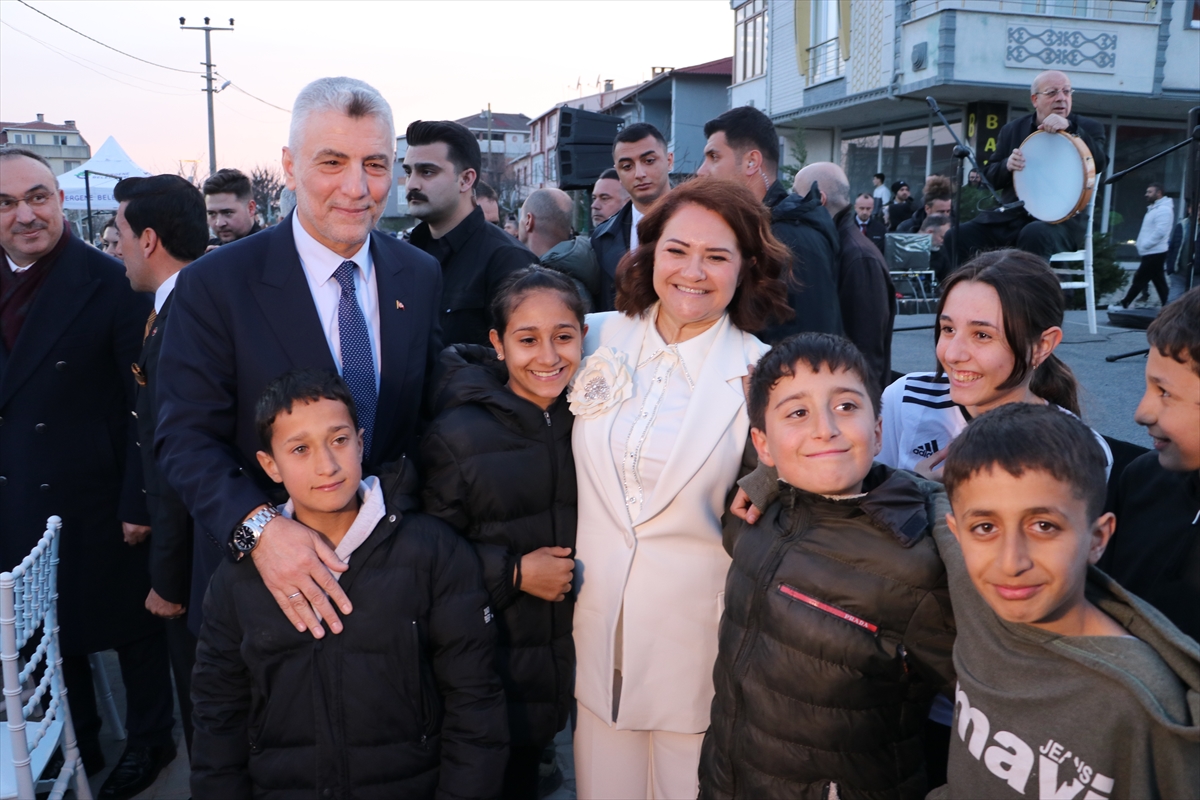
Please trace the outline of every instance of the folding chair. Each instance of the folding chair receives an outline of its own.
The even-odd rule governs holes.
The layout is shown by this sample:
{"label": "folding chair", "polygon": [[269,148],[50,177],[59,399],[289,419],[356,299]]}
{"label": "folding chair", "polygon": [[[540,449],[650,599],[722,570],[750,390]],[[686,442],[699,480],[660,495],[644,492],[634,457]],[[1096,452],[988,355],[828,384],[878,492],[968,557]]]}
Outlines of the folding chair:
{"label": "folding chair", "polygon": [[[59,800],[72,785],[78,799],[91,800],[91,792],[83,766],[67,701],[67,693],[63,679],[57,615],[57,573],[61,518],[54,516],[48,519],[46,532],[28,556],[13,571],[0,573],[0,656],[7,723],[0,732],[0,798],[34,799],[36,793],[49,791],[51,800]],[[58,775],[36,781],[60,745],[64,755],[64,764]],[[36,648],[23,668],[19,663],[20,650],[40,633]],[[22,690],[41,666],[41,674],[29,699],[22,704]]]}
{"label": "folding chair", "polygon": [[[1082,276],[1083,280],[1071,280],[1061,281],[1061,288],[1066,289],[1085,289],[1089,331],[1092,335],[1097,333],[1095,288],[1093,266],[1093,217],[1096,198],[1100,191],[1102,174],[1097,174],[1095,178],[1095,188],[1089,201],[1086,227],[1085,246],[1083,250],[1054,254],[1049,259],[1051,266],[1060,278],[1071,276]],[[1058,264],[1080,262],[1079,268],[1057,266]]]}

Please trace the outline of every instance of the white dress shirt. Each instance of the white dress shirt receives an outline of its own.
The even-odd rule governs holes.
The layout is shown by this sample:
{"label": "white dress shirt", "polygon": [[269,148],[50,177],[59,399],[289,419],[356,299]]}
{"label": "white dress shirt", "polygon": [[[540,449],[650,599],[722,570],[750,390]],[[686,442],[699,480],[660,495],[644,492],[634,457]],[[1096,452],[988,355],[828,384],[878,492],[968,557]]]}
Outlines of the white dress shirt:
{"label": "white dress shirt", "polygon": [[177,280],[179,272],[177,271],[165,280],[158,288],[155,293],[154,302],[154,311],[156,315],[161,313],[162,307],[166,300],[173,290]]}
{"label": "white dress shirt", "polygon": [[639,223],[644,216],[637,208],[636,205],[631,205],[632,217],[630,239],[630,251],[636,249],[639,243],[637,228]]}
{"label": "white dress shirt", "polygon": [[341,297],[341,287],[333,276],[344,260],[354,261],[357,267],[354,273],[356,296],[365,319],[373,353],[377,392],[379,387],[381,352],[378,287],[373,275],[373,263],[370,252],[370,236],[355,255],[346,259],[319,243],[304,227],[297,214],[292,225],[295,244],[321,323],[322,329],[340,375],[342,370],[338,321],[338,307]]}
{"label": "white dress shirt", "polygon": [[5,255],[8,266],[13,273],[21,273],[26,271],[32,267],[33,263],[31,263],[23,267],[19,266],[6,254]]}
{"label": "white dress shirt", "polygon": [[[633,395],[622,404],[610,432],[610,443],[625,494],[626,506],[631,523],[638,523],[643,504],[651,498],[657,483],[676,443],[698,377],[720,326],[720,320],[706,331],[681,343],[667,345],[654,324],[647,325],[639,354],[629,353],[636,365],[633,371]],[[647,313],[658,315],[657,306]]]}

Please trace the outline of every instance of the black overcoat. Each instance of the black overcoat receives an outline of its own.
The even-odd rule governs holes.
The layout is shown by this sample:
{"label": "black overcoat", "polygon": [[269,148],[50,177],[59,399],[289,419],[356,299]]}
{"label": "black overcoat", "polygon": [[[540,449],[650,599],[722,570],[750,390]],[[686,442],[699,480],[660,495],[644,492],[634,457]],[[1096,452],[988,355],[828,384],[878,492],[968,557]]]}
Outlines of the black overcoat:
{"label": "black overcoat", "polygon": [[43,533],[47,517],[58,514],[63,521],[58,582],[62,652],[75,655],[117,647],[155,632],[162,624],[142,606],[150,588],[147,566],[148,542],[132,548],[124,543],[121,521],[148,525],[132,415],[135,385],[131,366],[138,358],[151,298],[132,290],[120,263],[72,236],[50,269],[11,352],[0,352],[0,567],[11,570],[32,548]]}

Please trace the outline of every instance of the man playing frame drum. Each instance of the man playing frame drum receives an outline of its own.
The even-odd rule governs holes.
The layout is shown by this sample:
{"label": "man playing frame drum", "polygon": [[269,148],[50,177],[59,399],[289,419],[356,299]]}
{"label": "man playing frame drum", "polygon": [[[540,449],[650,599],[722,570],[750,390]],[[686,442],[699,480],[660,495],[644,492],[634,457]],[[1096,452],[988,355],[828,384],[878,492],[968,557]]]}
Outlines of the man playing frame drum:
{"label": "man playing frame drum", "polygon": [[[1036,76],[1031,85],[1031,101],[1035,112],[1009,122],[1000,130],[996,150],[983,167],[986,176],[1007,204],[1017,201],[1013,173],[1025,169],[1061,168],[1066,165],[1028,165],[1020,145],[1035,131],[1064,132],[1080,137],[1092,156],[1097,177],[1107,166],[1105,127],[1095,120],[1072,113],[1072,91],[1069,76],[1057,71],[1045,71]],[[1008,211],[994,210],[981,212],[975,219],[961,225],[959,231],[960,263],[980,251],[1012,246],[1047,258],[1055,253],[1080,250],[1084,243],[1086,212],[1080,212],[1058,223],[1038,220],[1022,207]]]}

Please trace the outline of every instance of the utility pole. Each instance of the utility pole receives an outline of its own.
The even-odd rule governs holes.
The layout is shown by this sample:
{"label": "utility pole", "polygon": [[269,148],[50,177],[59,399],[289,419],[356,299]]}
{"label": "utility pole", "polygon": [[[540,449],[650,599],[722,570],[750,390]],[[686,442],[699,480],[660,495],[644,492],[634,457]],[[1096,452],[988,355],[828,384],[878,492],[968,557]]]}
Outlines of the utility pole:
{"label": "utility pole", "polygon": [[212,31],[232,31],[234,22],[233,18],[228,19],[230,27],[222,27],[210,26],[210,17],[204,17],[204,26],[186,26],[186,20],[182,15],[179,19],[181,30],[202,30],[205,34],[206,61],[202,62],[206,69],[206,88],[201,91],[207,92],[209,155],[210,175],[216,172],[214,106],[214,94],[224,88],[214,89],[213,84],[213,64],[211,54],[211,46],[210,35]]}

